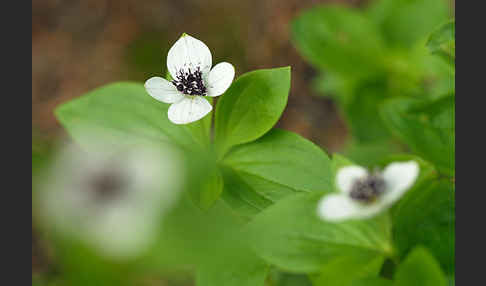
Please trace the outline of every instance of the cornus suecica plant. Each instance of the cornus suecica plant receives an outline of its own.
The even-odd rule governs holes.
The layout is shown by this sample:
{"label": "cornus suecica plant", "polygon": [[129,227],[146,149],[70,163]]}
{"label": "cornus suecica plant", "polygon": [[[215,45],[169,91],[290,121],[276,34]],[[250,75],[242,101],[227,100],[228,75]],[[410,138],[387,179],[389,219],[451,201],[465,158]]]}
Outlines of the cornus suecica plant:
{"label": "cornus suecica plant", "polygon": [[[413,25],[419,22],[415,17],[433,6],[420,0],[415,2],[382,0],[365,14],[343,7],[322,7],[305,12],[293,25],[293,39],[304,56],[329,76],[321,84],[329,90],[342,92],[339,102],[351,124],[352,144],[340,154],[328,155],[323,149],[297,134],[274,127],[286,107],[291,81],[290,66],[251,71],[235,77],[233,65],[223,62],[212,67],[211,53],[203,42],[186,34],[182,35],[169,50],[167,58],[168,78],[153,77],[144,82],[118,82],[101,87],[56,109],[56,117],[80,146],[90,148],[82,131],[89,129],[109,135],[109,149],[130,146],[138,139],[146,140],[161,150],[173,148],[182,154],[188,171],[175,213],[167,217],[167,223],[158,226],[163,238],[156,247],[150,248],[126,269],[158,269],[195,265],[197,286],[247,286],[282,285],[290,272],[297,283],[304,285],[411,285],[445,285],[454,281],[454,152],[454,89],[442,86],[442,96],[437,89],[430,92],[420,84],[428,73],[414,60],[425,58],[432,61],[435,53],[442,55],[436,59],[453,71],[453,65],[442,59],[454,54],[445,47],[453,46],[453,22],[437,28],[425,45],[424,30]],[[86,230],[92,224],[103,224],[103,214],[118,204],[116,198],[127,198],[125,191],[115,192],[132,176],[123,174],[121,181],[106,180],[107,176],[96,179],[89,189],[109,189],[109,192],[86,192],[99,195],[109,204],[98,213],[85,214],[100,221],[95,223],[88,219]],[[394,19],[410,20],[407,37],[399,38],[401,24],[394,23]],[[115,226],[128,233],[137,229],[127,222]],[[136,161],[125,161],[111,171],[128,170],[124,165],[137,165]],[[163,209],[166,203],[153,198],[152,203]],[[74,204],[69,211],[84,213],[82,208]],[[113,285],[134,285],[128,278]],[[400,142],[401,149],[391,148],[392,143]],[[400,57],[411,53],[410,61]],[[223,95],[214,104],[212,97]],[[165,264],[161,260],[178,257]],[[106,168],[100,168],[98,173],[104,175]],[[93,265],[101,264],[82,257]],[[414,67],[403,68],[404,62]],[[215,116],[207,116],[214,108]],[[94,271],[78,265],[84,271]]]}
{"label": "cornus suecica plant", "polygon": [[226,62],[219,63],[212,68],[212,56],[208,47],[201,41],[184,33],[171,48],[168,53],[167,58],[167,67],[173,80],[169,81],[160,77],[152,77],[145,82],[145,87],[147,91],[151,96],[160,101],[171,104],[168,110],[168,117],[174,124],[187,124],[198,120],[202,118],[212,110],[212,105],[203,97],[216,97],[224,93],[228,88],[233,80],[235,73],[234,67],[230,64]]}
{"label": "cornus suecica plant", "polygon": [[340,221],[348,219],[359,219],[368,218],[380,212],[389,207],[401,197],[413,184],[418,176],[419,170],[418,164],[413,161],[407,162],[391,163],[381,172],[376,170],[371,172],[360,166],[349,166],[339,169],[336,176],[336,181],[340,194],[330,194],[325,196],[320,202],[318,208],[318,213],[323,219],[331,221]]}

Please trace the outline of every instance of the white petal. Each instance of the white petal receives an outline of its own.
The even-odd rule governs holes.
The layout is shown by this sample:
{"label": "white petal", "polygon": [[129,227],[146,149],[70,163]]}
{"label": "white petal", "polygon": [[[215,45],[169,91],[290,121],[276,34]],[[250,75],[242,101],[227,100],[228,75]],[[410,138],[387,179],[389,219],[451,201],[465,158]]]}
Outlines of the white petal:
{"label": "white petal", "polygon": [[354,182],[359,179],[366,177],[368,173],[366,169],[362,167],[358,166],[347,166],[339,169],[336,176],[336,182],[337,186],[341,192],[347,194],[349,193]]}
{"label": "white petal", "polygon": [[418,164],[414,161],[409,161],[407,162],[398,162],[389,164],[383,171],[383,177],[387,185],[387,189],[381,200],[386,204],[391,204],[400,198],[414,183],[418,176],[419,172],[419,168]]}
{"label": "white petal", "polygon": [[179,92],[173,84],[166,80],[160,77],[152,77],[145,82],[145,88],[149,95],[156,99],[165,103],[174,103],[179,101],[183,99],[184,97],[181,92]]}
{"label": "white petal", "polygon": [[170,73],[173,78],[176,78],[178,70],[182,69],[186,71],[190,68],[193,72],[199,66],[204,76],[208,74],[212,65],[212,57],[209,48],[201,41],[184,33],[171,48],[168,53],[167,60],[167,66]]}
{"label": "white petal", "polygon": [[202,118],[212,110],[212,106],[207,100],[200,96],[197,96],[193,98],[187,96],[179,102],[172,104],[169,108],[168,112],[168,116],[169,120],[176,124],[185,124],[193,122],[198,120]]}
{"label": "white petal", "polygon": [[370,217],[380,212],[384,207],[382,204],[375,204],[367,206],[354,201],[346,195],[342,194],[330,194],[325,196],[319,201],[318,208],[318,213],[319,217],[325,220],[333,222],[338,222],[349,219],[365,219]]}
{"label": "white petal", "polygon": [[92,224],[91,228],[86,231],[87,239],[91,240],[102,253],[113,258],[122,259],[127,259],[136,257],[141,254],[154,242],[157,226],[154,219],[145,215],[142,211],[137,211],[129,206],[112,206],[103,210],[102,215],[97,218]]}
{"label": "white petal", "polygon": [[208,96],[215,97],[220,95],[224,93],[229,87],[234,79],[235,71],[234,67],[230,63],[222,62],[213,67],[210,72],[207,82]]}
{"label": "white petal", "polygon": [[322,219],[332,221],[338,221],[347,219],[357,212],[356,204],[351,201],[347,196],[340,194],[331,194],[324,197],[319,201],[318,206],[318,214]]}

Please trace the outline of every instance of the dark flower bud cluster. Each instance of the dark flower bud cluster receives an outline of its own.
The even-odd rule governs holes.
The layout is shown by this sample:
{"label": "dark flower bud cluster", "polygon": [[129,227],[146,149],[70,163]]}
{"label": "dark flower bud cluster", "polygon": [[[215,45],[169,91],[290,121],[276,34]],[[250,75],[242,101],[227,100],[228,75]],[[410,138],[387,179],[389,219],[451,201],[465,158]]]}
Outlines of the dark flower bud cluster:
{"label": "dark flower bud cluster", "polygon": [[368,175],[366,178],[355,181],[351,189],[350,194],[351,198],[364,203],[370,203],[376,200],[380,195],[384,193],[386,185],[385,181],[379,173],[375,172],[375,173]]}
{"label": "dark flower bud cluster", "polygon": [[92,192],[93,196],[96,201],[100,203],[104,203],[115,200],[122,196],[126,186],[128,185],[128,181],[124,178],[120,172],[114,171],[104,170],[97,174],[92,178],[89,179],[90,186],[89,187]]}
{"label": "dark flower bud cluster", "polygon": [[172,85],[176,86],[177,90],[187,95],[196,96],[202,96],[206,95],[206,88],[203,83],[202,74],[198,66],[197,69],[192,72],[190,68],[186,71],[181,69],[177,73],[176,79],[172,81]]}

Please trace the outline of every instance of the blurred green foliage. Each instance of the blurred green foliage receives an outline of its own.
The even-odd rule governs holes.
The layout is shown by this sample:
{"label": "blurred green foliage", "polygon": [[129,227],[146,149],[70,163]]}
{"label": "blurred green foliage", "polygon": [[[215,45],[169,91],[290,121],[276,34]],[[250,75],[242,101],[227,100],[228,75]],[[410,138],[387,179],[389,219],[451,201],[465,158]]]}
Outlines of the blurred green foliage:
{"label": "blurred green foliage", "polygon": [[314,87],[323,94],[332,96],[338,104],[351,131],[351,144],[345,154],[359,163],[369,165],[374,163],[372,156],[364,157],[363,152],[355,152],[359,147],[364,146],[369,150],[378,150],[390,154],[398,150],[407,151],[395,139],[404,140],[399,136],[394,138],[396,128],[387,126],[390,119],[378,116],[385,102],[396,97],[406,97],[421,101],[428,102],[454,93],[454,72],[449,65],[430,52],[426,45],[435,53],[441,50],[450,51],[449,46],[453,44],[453,22],[441,27],[430,37],[431,32],[448,19],[449,10],[444,0],[377,0],[360,9],[339,5],[321,5],[303,12],[292,23],[292,40],[300,53],[319,70],[320,74],[314,81]]}
{"label": "blurred green foliage", "polygon": [[453,20],[449,22],[442,25],[435,31],[431,34],[428,40],[427,45],[431,53],[440,55],[444,59],[451,65],[455,65],[455,21]]}
{"label": "blurred green foliage", "polygon": [[[322,94],[333,96],[350,128],[351,137],[344,152],[347,157],[359,164],[370,166],[383,166],[390,162],[411,159],[420,162],[421,174],[417,183],[392,210],[392,236],[395,257],[385,263],[382,271],[393,280],[370,278],[358,279],[352,283],[344,282],[338,285],[443,285],[454,282],[455,232],[455,184],[455,21],[448,18],[449,12],[445,0],[376,0],[362,9],[338,5],[321,5],[301,13],[292,24],[292,39],[302,56],[318,69],[319,74],[314,80],[314,88]],[[392,155],[404,152],[413,153],[409,155]],[[334,285],[325,280],[321,285]],[[342,157],[333,156],[346,164]],[[339,276],[332,281],[339,281],[343,276]],[[349,265],[348,276],[352,273]],[[416,246],[428,247],[423,249]]]}
{"label": "blurred green foliage", "polygon": [[384,121],[389,126],[393,133],[410,147],[413,152],[432,162],[437,166],[438,170],[450,176],[454,176],[455,154],[455,107],[454,96],[446,96],[433,101],[426,101],[413,98],[405,98],[399,97],[389,100],[382,106],[381,113]]}
{"label": "blurred green foliage", "polygon": [[398,268],[394,278],[395,281],[394,285],[399,286],[415,285],[432,286],[447,286],[447,279],[432,255],[425,249],[419,247],[414,249]]}

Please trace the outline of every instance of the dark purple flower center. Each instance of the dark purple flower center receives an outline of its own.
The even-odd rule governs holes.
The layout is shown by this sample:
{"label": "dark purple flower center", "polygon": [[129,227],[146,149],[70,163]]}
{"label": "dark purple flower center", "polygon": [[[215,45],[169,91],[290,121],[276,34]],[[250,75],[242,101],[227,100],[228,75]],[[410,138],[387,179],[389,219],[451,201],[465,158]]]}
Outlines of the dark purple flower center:
{"label": "dark purple flower center", "polygon": [[176,79],[173,80],[172,83],[177,89],[179,91],[187,95],[196,96],[206,96],[206,88],[203,83],[202,74],[198,66],[195,71],[191,71],[190,67],[187,71],[181,69],[177,73]]}
{"label": "dark purple flower center", "polygon": [[377,172],[373,172],[375,173],[369,175],[365,178],[356,180],[352,186],[350,193],[350,198],[354,199],[363,203],[370,203],[374,201],[381,195],[385,192],[386,183],[381,174]]}
{"label": "dark purple flower center", "polygon": [[122,177],[122,175],[115,172],[107,171],[102,171],[91,178],[90,178],[89,182],[93,194],[96,201],[100,203],[105,203],[109,201],[115,200],[122,196],[124,192],[124,188],[128,183],[126,179]]}

